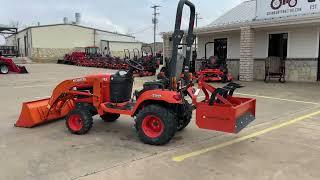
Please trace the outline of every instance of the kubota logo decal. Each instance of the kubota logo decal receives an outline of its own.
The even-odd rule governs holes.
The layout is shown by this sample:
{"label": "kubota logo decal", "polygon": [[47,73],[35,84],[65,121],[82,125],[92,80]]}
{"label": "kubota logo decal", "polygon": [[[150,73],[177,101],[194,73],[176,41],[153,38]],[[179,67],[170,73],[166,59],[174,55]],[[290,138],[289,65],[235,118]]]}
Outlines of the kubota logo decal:
{"label": "kubota logo decal", "polygon": [[86,81],[86,78],[77,78],[79,79],[74,79],[73,82],[82,82]]}
{"label": "kubota logo decal", "polygon": [[292,8],[295,7],[296,7],[298,0],[272,0],[271,3],[271,7],[273,10],[277,10],[281,8],[282,6],[287,5]]}
{"label": "kubota logo decal", "polygon": [[152,97],[155,98],[161,98],[162,96],[158,94],[152,94]]}

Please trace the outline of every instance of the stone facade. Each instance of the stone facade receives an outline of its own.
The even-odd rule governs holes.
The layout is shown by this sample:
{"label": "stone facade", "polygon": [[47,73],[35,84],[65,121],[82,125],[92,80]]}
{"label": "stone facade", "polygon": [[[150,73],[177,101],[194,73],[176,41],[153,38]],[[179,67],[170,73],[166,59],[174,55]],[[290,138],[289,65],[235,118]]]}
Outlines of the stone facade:
{"label": "stone facade", "polygon": [[73,51],[75,51],[75,49],[70,49],[46,48],[32,48],[32,53],[31,58],[33,61],[34,62],[44,63],[49,62],[53,62],[59,60],[57,59],[62,59],[65,55],[65,54],[69,53]]}
{"label": "stone facade", "polygon": [[312,60],[312,59],[305,59],[297,60],[299,59],[292,60],[294,59],[288,59],[286,62],[286,80],[289,81],[309,82],[313,82],[317,81],[317,66],[318,64],[317,59]]}
{"label": "stone facade", "polygon": [[266,63],[265,59],[255,59],[254,62],[254,79],[257,80],[264,80],[265,76],[265,63],[266,65],[265,61]]}
{"label": "stone facade", "polygon": [[[255,60],[254,61],[254,66],[253,79],[256,80],[263,80],[265,75],[265,61],[263,60],[257,59]],[[235,80],[240,78],[240,60],[238,59],[228,59],[227,62],[229,73],[231,73]]]}
{"label": "stone facade", "polygon": [[[286,60],[286,81],[293,82],[313,82],[317,81],[317,59],[313,59],[311,58],[309,59],[290,59]],[[254,68],[253,79],[256,80],[264,80],[265,76],[265,60],[263,59],[255,59],[254,62]],[[236,80],[239,75],[239,72],[240,64],[239,60],[233,59],[235,60],[228,60],[227,62],[229,71],[233,76]]]}
{"label": "stone facade", "polygon": [[239,59],[228,59],[227,62],[229,73],[231,73],[233,77],[235,80],[239,79],[239,73],[240,75],[239,71],[240,63]]}
{"label": "stone facade", "polygon": [[254,37],[254,33],[253,29],[250,28],[252,27],[243,27],[241,28],[240,47],[240,71],[239,69],[240,75],[240,80],[243,81],[253,81],[254,77],[254,64],[253,53]]}

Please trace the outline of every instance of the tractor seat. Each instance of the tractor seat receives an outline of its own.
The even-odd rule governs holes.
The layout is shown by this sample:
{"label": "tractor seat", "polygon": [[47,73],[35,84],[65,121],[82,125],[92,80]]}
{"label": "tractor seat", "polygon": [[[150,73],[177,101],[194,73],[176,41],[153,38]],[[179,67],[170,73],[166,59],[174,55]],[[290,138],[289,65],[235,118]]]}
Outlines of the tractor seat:
{"label": "tractor seat", "polygon": [[136,96],[136,100],[137,99],[145,92],[151,90],[161,89],[161,90],[165,89],[165,85],[163,81],[161,80],[155,80],[157,81],[148,82],[144,83],[143,88],[141,91],[135,91],[134,95]]}

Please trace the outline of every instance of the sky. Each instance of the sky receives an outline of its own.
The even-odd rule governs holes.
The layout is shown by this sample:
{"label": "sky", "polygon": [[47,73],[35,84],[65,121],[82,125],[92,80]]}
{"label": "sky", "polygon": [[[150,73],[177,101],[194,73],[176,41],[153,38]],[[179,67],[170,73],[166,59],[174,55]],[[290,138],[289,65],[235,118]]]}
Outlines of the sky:
{"label": "sky", "polygon": [[[2,7],[0,13],[0,24],[9,25],[18,22],[21,29],[31,25],[36,25],[39,21],[41,25],[63,23],[63,17],[68,17],[69,21],[74,21],[74,13],[77,12],[81,13],[81,25],[88,26],[119,33],[130,34],[136,37],[137,40],[144,42],[153,42],[153,30],[152,19],[153,9],[150,8],[154,4],[162,6],[159,9],[159,23],[157,29],[157,41],[162,41],[160,32],[164,32],[173,31],[177,4],[179,0],[29,0],[25,1],[19,0],[0,0],[0,4],[7,4]],[[209,24],[217,18],[229,10],[242,2],[244,0],[190,0],[196,5],[196,9],[202,19],[199,21],[198,26],[204,26]],[[188,9],[185,8],[184,17],[182,22],[185,27],[188,22]],[[4,41],[0,38],[0,43]]]}

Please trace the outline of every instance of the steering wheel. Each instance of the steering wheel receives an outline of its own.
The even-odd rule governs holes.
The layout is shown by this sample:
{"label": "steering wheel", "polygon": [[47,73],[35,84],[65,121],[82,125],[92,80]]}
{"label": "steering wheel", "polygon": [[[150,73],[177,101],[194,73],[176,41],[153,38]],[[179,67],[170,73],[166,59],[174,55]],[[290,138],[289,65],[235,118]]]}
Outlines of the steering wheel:
{"label": "steering wheel", "polygon": [[141,71],[144,71],[144,67],[139,63],[133,60],[129,59],[125,61],[127,62],[126,63],[131,67],[134,69]]}

